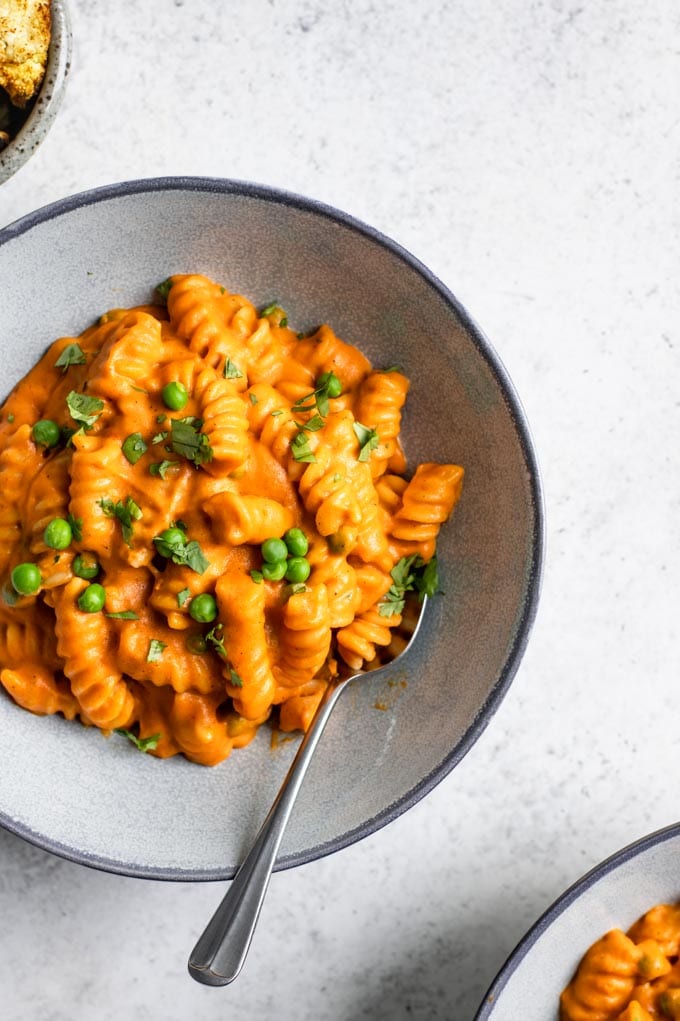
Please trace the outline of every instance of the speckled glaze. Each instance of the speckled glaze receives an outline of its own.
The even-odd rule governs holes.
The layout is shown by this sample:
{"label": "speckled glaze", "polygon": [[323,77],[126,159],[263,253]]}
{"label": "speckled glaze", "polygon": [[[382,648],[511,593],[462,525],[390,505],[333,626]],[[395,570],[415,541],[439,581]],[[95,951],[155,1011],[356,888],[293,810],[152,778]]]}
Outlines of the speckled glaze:
{"label": "speckled glaze", "polygon": [[[324,735],[287,832],[278,865],[281,869],[327,854],[374,831],[415,803],[457,764],[492,717],[518,666],[536,609],[542,561],[542,503],[536,462],[523,413],[506,373],[485,337],[450,292],[404,249],[343,213],[291,194],[237,182],[197,178],[168,178],[117,185],[76,196],[30,215],[0,232],[0,329],[3,367],[0,388],[5,394],[56,336],[78,333],[104,310],[151,300],[154,285],[172,273],[202,271],[261,305],[276,297],[300,331],[328,320],[342,338],[360,346],[376,365],[401,364],[413,382],[402,429],[410,464],[427,459],[462,462],[467,472],[463,499],[439,541],[444,594],[432,601],[418,639],[392,680],[406,685],[367,681],[344,694]],[[293,754],[294,741],[272,748],[266,727],[255,742],[212,770],[176,758],[165,762],[137,754],[128,743],[59,719],[34,717],[0,697],[0,823],[34,843],[79,862],[130,875],[174,879],[230,878],[271,803]]]}
{"label": "speckled glaze", "polygon": [[62,100],[71,63],[72,41],[69,14],[64,0],[52,0],[52,32],[44,79],[34,107],[19,133],[5,149],[0,152],[0,184],[7,180],[25,164],[38,148],[54,121]]}
{"label": "speckled glaze", "polygon": [[611,928],[627,929],[649,908],[660,903],[674,903],[680,901],[680,877],[678,873],[678,860],[680,856],[680,825],[676,824],[647,836],[619,851],[592,870],[562,895],[536,923],[513,952],[492,985],[475,1017],[476,1021],[554,1021],[558,1019],[560,993],[570,980],[581,958],[591,944]]}

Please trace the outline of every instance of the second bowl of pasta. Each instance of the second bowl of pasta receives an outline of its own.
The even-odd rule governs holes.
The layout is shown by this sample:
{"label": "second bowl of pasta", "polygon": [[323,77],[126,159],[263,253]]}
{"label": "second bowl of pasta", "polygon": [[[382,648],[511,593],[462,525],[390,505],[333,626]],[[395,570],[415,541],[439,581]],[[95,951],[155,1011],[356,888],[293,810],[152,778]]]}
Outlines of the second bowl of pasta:
{"label": "second bowl of pasta", "polygon": [[[493,713],[517,668],[535,610],[541,566],[542,516],[538,471],[523,415],[508,378],[488,343],[447,289],[399,246],[343,214],[296,196],[230,181],[165,179],[113,186],[57,203],[0,234],[0,286],[9,299],[2,311],[5,399],[0,420],[2,567],[0,613],[0,823],[52,851],[114,871],[167,878],[218,878],[232,875],[291,759],[291,738],[307,726],[325,689],[343,668],[366,671],[365,681],[343,699],[321,747],[284,845],[281,867],[322,855],[370,832],[404,810],[454,767]],[[392,677],[373,685],[370,675],[386,647],[393,655],[408,592],[431,595],[420,637]],[[32,770],[20,767],[30,745]]]}

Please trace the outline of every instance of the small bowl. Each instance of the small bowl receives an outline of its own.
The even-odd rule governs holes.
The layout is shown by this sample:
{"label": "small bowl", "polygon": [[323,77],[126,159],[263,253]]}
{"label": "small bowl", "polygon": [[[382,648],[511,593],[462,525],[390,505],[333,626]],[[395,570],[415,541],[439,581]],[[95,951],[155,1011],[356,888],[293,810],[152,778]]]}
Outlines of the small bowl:
{"label": "small bowl", "polygon": [[560,994],[572,978],[581,959],[591,945],[608,931],[616,927],[626,932],[640,916],[656,904],[680,902],[680,824],[675,824],[645,837],[621,850],[594,868],[563,894],[534,925],[512,953],[495,979],[475,1017],[475,1021],[552,1021],[558,1019]]}
{"label": "small bowl", "polygon": [[[401,433],[410,466],[425,460],[462,463],[466,470],[465,492],[450,522],[441,531],[439,553],[444,594],[431,600],[417,640],[391,684],[367,678],[341,698],[317,751],[283,842],[278,868],[292,866],[334,851],[376,830],[415,803],[454,768],[490,720],[519,665],[537,605],[543,546],[543,513],[538,470],[525,418],[511,383],[488,341],[452,294],[422,264],[395,243],[343,213],[299,196],[240,182],[199,178],[171,178],[118,184],[60,201],[0,231],[0,326],[3,391],[8,392],[55,337],[76,335],[107,309],[152,301],[156,284],[173,273],[201,272],[262,306],[276,299],[286,310],[292,327],[303,332],[328,321],[340,337],[359,346],[375,365],[400,364],[412,381]],[[177,758],[167,762],[130,752],[129,741],[104,740],[99,732],[60,719],[31,716],[3,696],[0,701],[0,823],[39,845],[75,860],[125,874],[184,880],[230,878],[267,811],[293,756],[296,741],[283,741],[273,748],[266,727],[251,744],[211,770]]]}
{"label": "small bowl", "polygon": [[17,135],[0,153],[0,185],[14,174],[30,159],[45,137],[55,118],[62,101],[71,62],[72,41],[69,16],[64,0],[52,0],[52,30],[45,75],[39,92],[30,113]]}

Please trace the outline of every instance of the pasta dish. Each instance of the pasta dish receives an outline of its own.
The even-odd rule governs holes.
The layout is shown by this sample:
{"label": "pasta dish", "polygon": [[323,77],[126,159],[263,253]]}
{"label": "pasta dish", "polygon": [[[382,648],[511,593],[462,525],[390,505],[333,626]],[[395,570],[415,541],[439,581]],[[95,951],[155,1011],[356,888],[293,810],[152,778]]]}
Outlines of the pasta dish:
{"label": "pasta dish", "polygon": [[435,539],[462,491],[462,467],[424,462],[408,476],[398,433],[409,382],[397,366],[375,369],[357,348],[339,339],[327,324],[306,335],[295,333],[277,303],[259,310],[249,301],[201,275],[176,275],[157,288],[164,304],[110,311],[77,338],[59,338],[7,398],[0,417],[0,683],[19,706],[38,714],[60,713],[106,732],[120,731],[142,750],[163,758],[181,753],[194,762],[214,766],[253,738],[259,726],[272,717],[283,732],[306,728],[341,661],[362,670],[391,639],[409,590],[437,591]]}
{"label": "pasta dish", "polygon": [[627,934],[619,929],[611,930],[593,944],[585,954],[574,977],[561,996],[560,1021],[653,1021],[658,1018],[680,1018],[680,906],[661,904],[652,908],[631,927]]}

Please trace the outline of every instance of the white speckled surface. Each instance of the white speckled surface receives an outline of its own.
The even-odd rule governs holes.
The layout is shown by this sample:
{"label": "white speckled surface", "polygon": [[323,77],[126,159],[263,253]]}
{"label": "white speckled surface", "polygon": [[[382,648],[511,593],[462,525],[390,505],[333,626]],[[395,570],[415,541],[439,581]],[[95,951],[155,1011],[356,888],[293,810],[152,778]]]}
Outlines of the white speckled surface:
{"label": "white speckled surface", "polygon": [[0,830],[0,1015],[4,1021],[108,1021],[112,1019],[249,1019],[471,1018],[496,970],[530,923],[581,873],[626,842],[680,818],[677,790],[680,569],[680,395],[678,154],[678,18],[673,1],[611,0],[605,5],[531,0],[398,3],[379,0],[334,4],[278,0],[117,3],[71,0],[75,61],[60,115],[37,153],[0,191],[0,226],[51,200],[96,185],[137,177],[187,173],[250,179],[307,194],[359,216],[406,246],[448,284],[489,334],[523,398],[542,462],[548,513],[548,551],[541,609],[523,665],[492,724],[458,768],[416,808],[366,840],[324,860],[274,877],[252,953],[237,984],[225,991],[198,987],[185,975],[186,956],[220,894],[213,885],[168,885],[99,874],[48,856]]}

